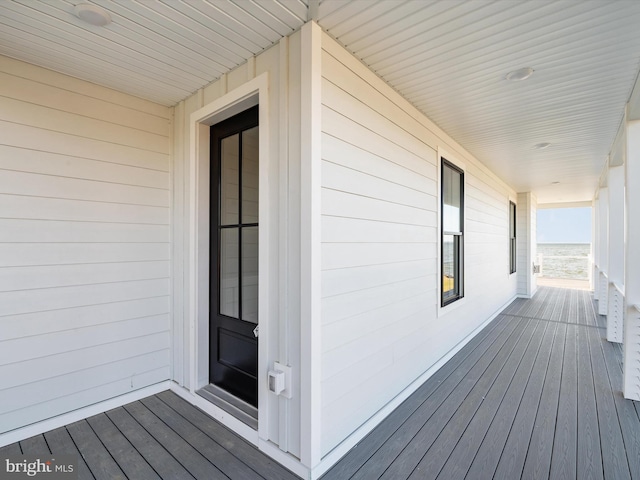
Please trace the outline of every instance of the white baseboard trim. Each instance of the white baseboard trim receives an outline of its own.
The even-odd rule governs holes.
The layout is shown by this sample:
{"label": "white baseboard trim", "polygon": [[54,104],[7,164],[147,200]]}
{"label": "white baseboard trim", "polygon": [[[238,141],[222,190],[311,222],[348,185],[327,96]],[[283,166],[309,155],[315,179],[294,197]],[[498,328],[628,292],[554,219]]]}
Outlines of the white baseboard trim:
{"label": "white baseboard trim", "polygon": [[169,389],[172,383],[168,380],[145,387],[138,390],[121,395],[63,414],[22,427],[0,434],[0,447],[8,445],[49,431],[69,424],[107,411],[161,392]]}
{"label": "white baseboard trim", "polygon": [[279,463],[293,472],[303,478],[309,478],[309,469],[300,463],[299,459],[279,449],[276,445],[269,441],[259,438],[258,431],[245,424],[206,399],[173,382],[170,387],[171,391],[198,408],[246,440],[275,461]]}
{"label": "white baseboard trim", "polygon": [[508,306],[518,297],[516,294],[485,321],[477,327],[419,377],[395,397],[353,433],[339,444],[322,458],[321,462],[311,471],[311,480],[316,480],[325,473],[378,425],[404,401],[449,360],[465,346],[483,329],[492,321]]}

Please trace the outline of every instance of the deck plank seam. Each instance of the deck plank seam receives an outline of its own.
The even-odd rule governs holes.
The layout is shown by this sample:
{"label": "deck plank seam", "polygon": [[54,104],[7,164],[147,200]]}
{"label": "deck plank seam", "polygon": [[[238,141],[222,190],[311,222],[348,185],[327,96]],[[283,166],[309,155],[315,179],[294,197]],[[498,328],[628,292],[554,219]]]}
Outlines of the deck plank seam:
{"label": "deck plank seam", "polygon": [[[129,417],[150,437],[155,441],[157,445],[165,451],[167,455],[174,459],[186,472],[190,476],[195,480],[197,480],[196,478],[187,467],[166,448],[164,444],[160,442],[158,438],[151,433],[145,426],[141,424],[135,416],[131,414],[127,408],[126,408],[129,404],[119,407],[126,412]],[[164,478],[162,474],[158,474],[163,478]]]}
{"label": "deck plank seam", "polygon": [[[532,361],[531,366],[527,380],[522,390],[518,404],[508,430],[504,438],[504,442],[499,456],[491,474],[491,478],[494,478],[505,451],[512,430],[514,426],[522,405],[522,400],[532,380],[532,374],[534,370],[540,354],[545,336],[550,328],[554,329],[553,333],[555,334],[556,325],[551,325],[550,323],[546,323],[542,335],[535,357]],[[545,368],[545,376],[551,356],[551,349],[550,347]],[[536,410],[538,408],[542,392],[542,388],[540,388],[540,394],[536,403]],[[466,478],[473,465],[473,461],[464,477]],[[531,438],[530,434],[527,444],[527,451]],[[483,438],[482,442],[484,442],[489,430],[487,432]],[[491,423],[495,422],[495,416]],[[521,470],[520,475],[521,477],[522,472]]]}
{"label": "deck plank seam", "polygon": [[[551,474],[553,461],[553,445],[555,445],[557,433],[557,428],[558,414],[560,407],[560,395],[562,387],[562,371],[559,382],[557,399],[555,407],[555,423],[553,431],[553,439],[551,443],[551,457],[549,460],[549,464],[547,474],[547,478],[551,478]],[[566,351],[567,335],[568,326],[565,326],[564,343],[562,349],[562,355],[561,355],[563,366]],[[557,322],[560,323],[566,323],[564,322]]]}
{"label": "deck plank seam", "polygon": [[[616,413],[620,427],[628,466],[631,477],[635,479],[640,477],[640,472],[636,472],[632,463],[629,452],[638,451],[637,445],[635,449],[629,443],[635,439],[629,437],[628,429],[626,427],[628,423],[623,420],[624,414],[620,409],[625,407],[624,402],[628,402],[622,395],[621,389],[617,388],[619,385],[614,385],[613,381],[617,378],[621,381],[623,375],[617,375],[612,371],[618,363],[616,358],[611,358],[616,356],[615,346],[607,342],[601,341],[600,344],[604,360],[604,366],[606,370],[608,382],[610,387],[614,402]],[[634,412],[637,412],[632,404],[631,406]],[[636,436],[636,445],[638,441]],[[612,366],[611,362],[614,362]]]}
{"label": "deck plank seam", "polygon": [[593,328],[602,330],[606,330],[606,327],[602,327],[594,325],[583,324],[579,323],[569,322],[557,320],[525,316],[515,315],[510,314],[506,316],[508,316],[544,322],[549,322],[563,324],[571,326]]}
{"label": "deck plank seam", "polygon": [[[437,407],[432,408],[431,414],[424,421],[421,426],[405,443],[404,447],[398,451],[394,458],[379,475],[378,478],[382,478],[404,452],[426,426],[430,420],[437,411],[446,401],[465,378],[467,376],[463,376],[456,384]],[[497,341],[501,341],[502,343],[493,354],[492,359],[500,352],[511,336],[516,334],[517,329],[517,325],[509,325],[509,322],[504,322],[507,323],[507,328],[505,328],[505,339],[500,336],[493,341],[490,347],[494,345]],[[482,375],[490,365],[491,361],[490,359],[480,373],[472,386],[468,387],[470,391],[473,387],[482,376]],[[510,326],[511,330],[507,331]]]}
{"label": "deck plank seam", "polygon": [[[195,406],[180,397],[169,389],[156,395],[156,397],[170,408],[175,411],[205,435],[219,444],[239,461],[254,471],[263,478],[270,480],[277,478],[294,480],[301,478],[288,469],[268,457],[254,446]],[[207,423],[199,424],[195,417],[203,417]],[[222,444],[230,442],[230,447]],[[263,473],[256,468],[264,468]],[[196,416],[188,414],[192,411]],[[185,409],[181,412],[180,407]]]}
{"label": "deck plank seam", "polygon": [[[522,478],[526,462],[534,432],[535,426],[535,422],[542,398],[545,383],[551,361],[553,350],[553,342],[555,338],[557,330],[560,328],[559,325],[554,323],[553,326],[553,331],[552,344],[549,350],[544,368],[544,375],[541,382],[535,405],[535,413],[533,416],[533,421],[531,424],[531,429],[528,436],[527,443],[522,462],[517,477]],[[515,424],[515,420],[520,412],[522,405],[521,403],[518,407],[514,420],[511,424],[507,438],[498,462],[494,471],[493,476],[497,472],[503,457],[507,444],[509,438]],[[531,380],[531,376],[527,382],[527,387]],[[551,326],[548,322],[547,326]]]}
{"label": "deck plank seam", "polygon": [[[77,444],[75,440],[71,435],[66,425],[65,427],[62,427],[66,433],[73,444],[74,447],[79,458],[78,460],[83,462],[85,465],[88,471],[94,480],[95,480],[95,476],[89,467]],[[46,434],[45,436],[44,434],[45,438],[46,440]]]}
{"label": "deck plank seam", "polygon": [[[157,471],[152,464],[148,461],[146,457],[129,439],[125,433],[118,426],[107,414],[105,411],[105,417],[113,426],[126,440],[132,449],[136,451],[140,456],[155,473],[161,478],[163,478],[161,472]],[[106,444],[105,447],[106,449]],[[125,474],[126,476],[126,471]]]}
{"label": "deck plank seam", "polygon": [[[130,410],[132,404],[139,404],[153,416],[157,419],[157,421],[170,430],[187,444],[190,448],[211,465],[225,478],[229,479],[230,478],[199,451],[196,449],[185,439],[177,432],[156,415],[141,402],[137,401],[126,405],[124,407],[129,413],[129,414],[135,418],[135,415]],[[174,456],[179,463],[195,478],[198,478],[185,464]],[[166,450],[168,451],[166,447],[161,443],[159,438],[152,434],[149,430],[145,428],[150,435]],[[140,423],[137,418],[135,419]]]}
{"label": "deck plank seam", "polygon": [[[245,463],[242,459],[235,455],[233,451],[228,449],[214,438],[208,435],[200,429],[194,424],[166,403],[156,395],[152,398],[155,398],[173,412],[177,416],[190,425],[218,446],[222,450],[230,455],[253,472],[260,478],[264,479],[264,476],[263,476],[249,465]],[[191,442],[170,426],[160,419],[162,421],[178,435],[208,460],[210,460],[194,446]],[[228,474],[221,470],[221,473],[230,478]],[[209,461],[212,465],[220,470],[213,462]],[[146,404],[145,406],[155,414]]]}
{"label": "deck plank seam", "polygon": [[[591,372],[591,379],[593,383],[594,391],[594,400],[596,407],[595,413],[596,415],[596,420],[598,428],[599,440],[598,445],[600,450],[601,462],[601,472],[604,479],[605,477],[605,462],[604,458],[605,452],[603,451],[602,432],[600,428],[601,417],[601,413],[598,407],[598,398],[596,392],[596,383],[594,363],[594,357],[591,351],[590,332],[587,330],[587,339],[586,346]],[[585,316],[588,315],[588,311],[591,311],[591,317],[597,325],[597,319],[594,315],[593,304],[594,301],[592,297],[588,298],[583,295],[583,301],[585,309]]]}
{"label": "deck plank seam", "polygon": [[[376,454],[379,450],[385,446],[386,442],[396,434],[407,422],[411,420],[412,416],[422,409],[427,401],[436,394],[441,385],[443,385],[470,356],[480,347],[484,348],[480,355],[478,360],[500,339],[509,325],[509,322],[499,316],[495,321],[491,323],[496,325],[487,333],[494,333],[494,336],[486,335],[462,358],[457,367],[451,370],[415,408],[398,425],[387,437],[383,443],[374,450],[360,466],[351,475],[351,477],[355,476]],[[452,392],[465,377],[463,375],[451,388]],[[431,416],[425,420],[425,424],[429,419]],[[469,369],[474,368],[472,364]],[[507,335],[513,334],[513,331]],[[427,380],[424,385],[430,380]]]}
{"label": "deck plank seam", "polygon": [[[588,442],[583,442],[583,449],[590,447],[594,448],[594,453],[589,459],[595,470],[599,464],[599,478],[605,478],[599,415],[597,405],[596,389],[594,373],[593,358],[590,352],[589,340],[591,331],[578,330],[578,347],[577,351],[579,364],[578,365],[578,381],[580,381],[580,372],[582,371],[585,377],[581,385],[578,385],[578,395],[580,395],[580,390],[588,389],[588,396],[592,401],[592,405],[584,405],[578,404],[578,461],[580,456],[580,412],[583,410],[582,420],[583,428],[587,429],[592,428],[594,437],[597,441],[591,439],[591,443],[596,443],[597,448]],[[584,316],[587,320],[591,319],[596,324],[596,319],[589,315],[589,304],[591,301],[589,294],[584,293],[578,297],[578,314]],[[595,461],[600,463],[595,465],[593,460],[596,456],[595,451],[600,455]],[[588,425],[588,415],[594,416],[591,420],[592,425]],[[577,473],[581,474],[579,464]],[[581,370],[580,365],[583,365]]]}
{"label": "deck plank seam", "polygon": [[[564,357],[564,339],[561,347],[557,341],[558,333],[566,337],[566,325],[558,324],[553,341],[553,344],[550,353],[549,360],[542,385],[538,407],[536,411],[532,431],[522,467],[521,478],[527,469],[527,465],[530,464],[531,455],[536,453],[531,451],[534,438],[538,440],[536,436],[537,432],[535,426],[539,425],[538,420],[541,415],[544,417],[548,413],[548,409],[542,409],[539,407],[543,406],[543,399],[550,394],[548,390],[556,387],[552,385],[553,379],[549,378],[551,370],[551,363],[554,355]],[[558,386],[558,395],[553,395],[552,399],[556,398],[555,411],[556,417],[557,415],[559,396],[559,384]],[[548,477],[551,465],[551,458],[549,458],[549,465],[547,469],[547,477]],[[549,442],[551,445],[555,438],[551,438]],[[554,425],[553,437],[555,437],[555,427]],[[563,348],[561,352],[558,351],[559,348]],[[564,327],[564,332],[561,331]]]}
{"label": "deck plank seam", "polygon": [[[527,323],[518,333],[516,328],[513,333],[517,333],[517,338],[513,339],[511,334],[500,350],[479,376],[465,397],[460,403],[450,418],[437,435],[434,440],[424,453],[416,465],[409,474],[408,478],[412,478],[422,462],[434,445],[442,435],[449,423],[458,413],[465,403],[465,402],[476,388],[486,372],[492,365],[493,361],[503,350],[503,349],[511,339],[512,344],[508,346],[509,350],[504,352],[504,358],[501,365],[490,383],[486,388],[486,392],[482,397],[482,401],[479,402],[470,418],[477,412],[486,396],[504,368],[526,331],[532,322],[525,322]],[[461,434],[458,439],[460,442]],[[437,472],[440,473],[441,469]],[[532,329],[532,334],[534,329]]]}
{"label": "deck plank seam", "polygon": [[[130,480],[135,480],[133,479],[129,479],[129,477],[126,473],[122,468],[120,464],[113,455],[108,447],[100,436],[96,431],[88,420],[86,419],[82,421],[87,424],[88,427],[93,433],[97,439],[104,448],[114,462],[120,469],[125,477]],[[85,462],[90,470],[92,474],[94,474],[93,471],[87,462]]]}
{"label": "deck plank seam", "polygon": [[[600,380],[607,385],[606,392],[601,392],[596,386],[596,405],[600,407],[597,411],[599,425],[601,420],[601,412],[603,408],[606,409],[606,401],[604,405],[601,400],[610,399],[614,409],[618,428],[615,432],[619,432],[620,438],[624,447],[624,437],[622,433],[622,429],[613,391],[613,387],[609,377],[609,372],[606,366],[605,354],[603,348],[603,341],[607,341],[601,337],[593,337],[594,332],[589,330],[589,340],[588,344],[589,348],[593,374],[594,385],[598,385],[599,378],[595,378],[595,370],[594,361],[597,362],[597,353],[601,354],[601,364],[599,368],[604,370],[605,375]],[[601,453],[603,460],[603,474],[607,479],[607,465],[605,461],[606,454],[602,440],[602,430],[601,432]],[[594,319],[598,320],[600,316],[595,307],[595,300],[591,297],[589,302]],[[625,450],[624,455],[627,468],[626,473],[631,477],[631,470],[626,452]],[[598,391],[600,391],[600,395],[605,397],[598,399]]]}
{"label": "deck plank seam", "polygon": [[[558,440],[565,434],[570,441],[577,438],[577,353],[576,344],[578,328],[576,324],[568,323],[573,328],[567,327],[567,332],[565,336],[565,342],[558,400],[558,412],[556,420],[552,459],[550,463],[550,478],[558,476],[567,478],[571,478],[571,474],[567,476],[564,472],[559,475],[552,475],[553,470],[563,466],[556,467],[558,461],[564,461],[560,454],[562,452],[568,460],[562,463],[571,463],[571,445],[559,445]],[[574,473],[578,471],[577,459],[578,455],[576,441],[574,447],[573,455]],[[566,434],[565,428],[574,427],[574,435]],[[560,422],[567,422],[569,425],[564,425]],[[569,316],[571,313],[571,306],[569,306]],[[569,410],[562,413],[562,409]],[[575,372],[570,371],[575,368]]]}
{"label": "deck plank seam", "polygon": [[[512,386],[513,382],[524,359],[529,346],[535,337],[535,332],[539,326],[536,326],[532,335],[523,353],[523,354],[510,379],[508,385],[506,385],[505,390],[495,411],[480,441],[479,446],[475,451],[474,457],[469,464],[463,478],[466,478],[469,473],[476,458],[494,422]],[[535,354],[532,359],[527,378],[527,381],[522,389],[522,393],[520,396],[519,403],[521,401],[527,386],[534,366],[539,354],[542,344],[542,340],[543,340],[549,325],[545,324],[541,333],[536,350]],[[497,467],[501,453],[495,466],[492,475],[495,474],[495,470]],[[506,445],[506,440],[510,431],[505,434],[505,443]],[[503,443],[503,451],[505,445]],[[438,475],[443,471],[441,470]],[[511,425],[513,425],[512,421]]]}

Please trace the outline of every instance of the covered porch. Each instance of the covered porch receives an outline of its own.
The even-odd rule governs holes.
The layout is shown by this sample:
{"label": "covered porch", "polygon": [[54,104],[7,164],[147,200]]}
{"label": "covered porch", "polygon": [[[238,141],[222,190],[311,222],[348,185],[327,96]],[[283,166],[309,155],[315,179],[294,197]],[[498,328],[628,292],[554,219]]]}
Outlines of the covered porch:
{"label": "covered porch", "polygon": [[[305,478],[502,476],[573,476],[632,477],[638,470],[637,409],[640,393],[640,239],[640,3],[634,0],[454,1],[246,0],[5,0],[0,9],[0,453],[57,453],[59,447],[79,454],[84,477],[285,478],[294,474]],[[588,290],[558,290],[537,281],[537,209],[571,205],[593,208],[591,283]]]}
{"label": "covered porch", "polygon": [[[540,286],[533,299],[517,299],[327,473],[324,480],[431,478],[451,479],[528,478],[602,478],[629,479],[640,478],[640,404],[622,398],[622,354],[620,345],[605,341],[606,318],[597,314],[597,305],[588,291]],[[168,391],[2,448],[0,455],[78,453],[80,478],[172,478],[291,479],[298,478],[241,438],[176,395]]]}

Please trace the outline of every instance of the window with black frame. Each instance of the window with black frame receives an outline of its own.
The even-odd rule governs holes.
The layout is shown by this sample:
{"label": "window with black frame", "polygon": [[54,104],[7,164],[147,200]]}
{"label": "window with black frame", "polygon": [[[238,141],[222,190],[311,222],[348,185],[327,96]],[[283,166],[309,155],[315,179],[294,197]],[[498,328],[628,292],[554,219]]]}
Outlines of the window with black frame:
{"label": "window with black frame", "polygon": [[464,172],[446,160],[442,157],[441,194],[441,270],[442,274],[441,283],[441,305],[445,306],[463,297],[463,254],[464,244],[463,240],[464,232]]}
{"label": "window with black frame", "polygon": [[516,273],[516,206],[514,202],[509,202],[509,225],[510,247],[510,274]]}

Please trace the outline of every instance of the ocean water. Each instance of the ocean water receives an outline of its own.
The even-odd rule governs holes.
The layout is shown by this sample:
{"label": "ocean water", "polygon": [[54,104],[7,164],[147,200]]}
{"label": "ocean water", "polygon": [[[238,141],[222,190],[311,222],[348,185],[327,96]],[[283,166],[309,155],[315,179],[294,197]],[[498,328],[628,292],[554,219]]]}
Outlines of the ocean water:
{"label": "ocean water", "polygon": [[577,244],[539,243],[537,246],[538,262],[542,264],[541,276],[555,278],[578,279],[588,279],[588,274],[589,262],[588,258],[591,248],[591,244]]}

